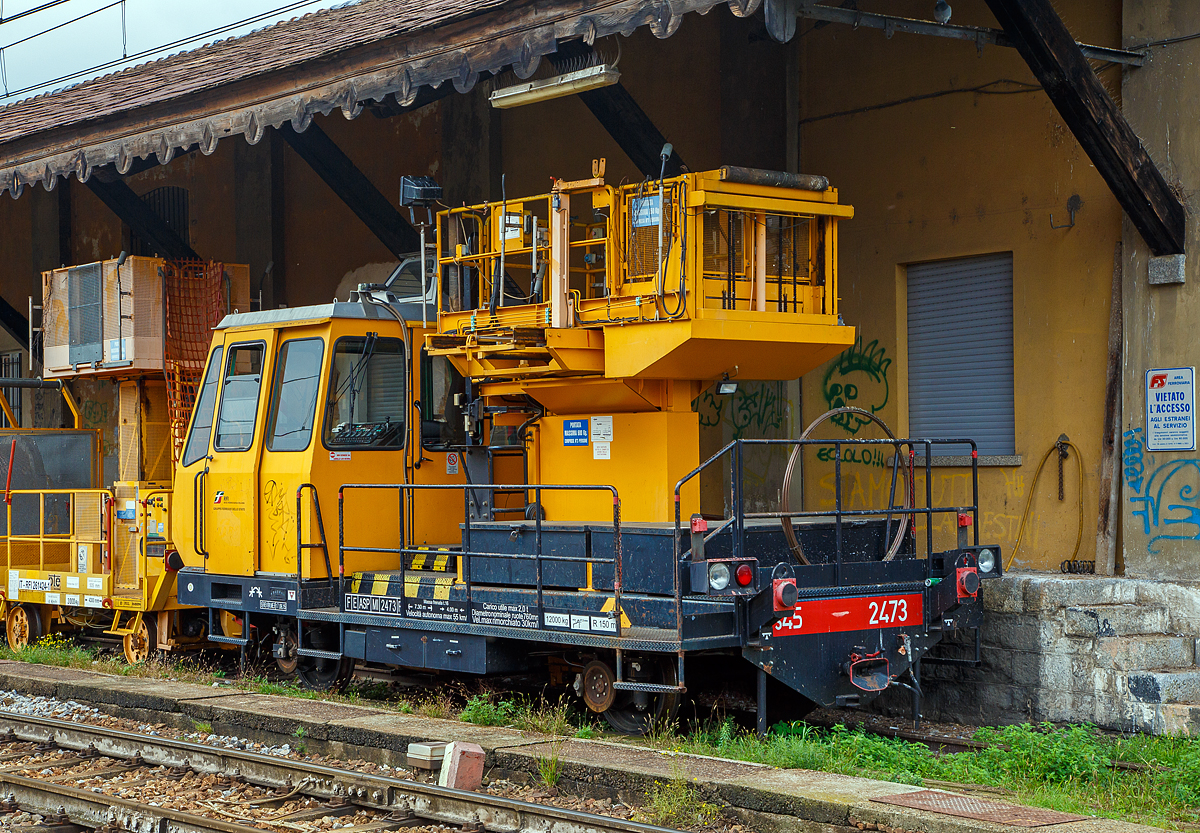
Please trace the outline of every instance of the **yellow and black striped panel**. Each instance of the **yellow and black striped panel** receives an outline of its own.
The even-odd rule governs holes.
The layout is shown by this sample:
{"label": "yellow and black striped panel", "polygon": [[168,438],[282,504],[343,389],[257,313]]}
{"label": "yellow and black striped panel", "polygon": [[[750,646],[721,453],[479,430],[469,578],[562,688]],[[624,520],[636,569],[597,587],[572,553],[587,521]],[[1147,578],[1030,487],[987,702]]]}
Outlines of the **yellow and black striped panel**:
{"label": "yellow and black striped panel", "polygon": [[441,572],[455,572],[457,568],[457,554],[448,548],[418,547],[419,552],[407,556],[406,568],[411,570]]}
{"label": "yellow and black striped panel", "polygon": [[436,575],[428,573],[407,573],[402,576],[400,572],[369,572],[355,574],[351,581],[350,593],[398,597],[447,600],[456,579],[455,575]]}

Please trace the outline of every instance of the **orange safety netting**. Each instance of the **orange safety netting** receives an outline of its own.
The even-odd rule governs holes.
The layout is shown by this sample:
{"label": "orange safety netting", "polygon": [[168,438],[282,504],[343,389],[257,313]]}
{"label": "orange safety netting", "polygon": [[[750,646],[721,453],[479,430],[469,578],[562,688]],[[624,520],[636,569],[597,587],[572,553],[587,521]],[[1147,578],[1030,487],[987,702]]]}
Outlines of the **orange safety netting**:
{"label": "orange safety netting", "polygon": [[181,454],[188,424],[196,398],[214,328],[228,310],[228,290],[223,263],[212,261],[180,260],[164,262],[165,347],[164,356],[169,418],[171,427],[173,458],[177,462]]}

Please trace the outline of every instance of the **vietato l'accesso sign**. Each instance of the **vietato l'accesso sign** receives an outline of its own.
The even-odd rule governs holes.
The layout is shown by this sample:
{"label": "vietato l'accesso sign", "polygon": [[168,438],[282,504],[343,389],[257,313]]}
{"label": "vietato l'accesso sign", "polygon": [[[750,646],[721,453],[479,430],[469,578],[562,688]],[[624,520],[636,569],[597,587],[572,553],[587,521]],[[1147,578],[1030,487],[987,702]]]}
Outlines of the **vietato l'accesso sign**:
{"label": "vietato l'accesso sign", "polygon": [[1148,451],[1195,451],[1196,444],[1194,382],[1194,367],[1149,369],[1146,373],[1146,447]]}

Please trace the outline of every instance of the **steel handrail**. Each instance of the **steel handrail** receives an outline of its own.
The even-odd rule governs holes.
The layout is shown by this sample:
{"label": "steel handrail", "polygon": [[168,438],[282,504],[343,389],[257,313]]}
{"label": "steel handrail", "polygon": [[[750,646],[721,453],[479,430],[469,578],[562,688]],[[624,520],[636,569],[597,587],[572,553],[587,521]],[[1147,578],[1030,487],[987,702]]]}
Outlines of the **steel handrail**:
{"label": "steel handrail", "polygon": [[[616,637],[621,639],[622,543],[619,493],[612,485],[554,484],[365,484],[343,484],[338,490],[340,590],[344,596],[344,555],[346,551],[356,552],[387,551],[382,548],[372,549],[345,546],[345,492],[349,490],[396,490],[400,496],[401,538],[401,553],[411,548],[405,547],[407,531],[404,522],[404,495],[409,492],[462,490],[464,497],[464,526],[463,549],[458,552],[458,580],[465,585],[466,599],[469,606],[472,599],[472,583],[470,579],[470,560],[474,554],[470,548],[471,526],[470,500],[472,493],[480,490],[494,493],[500,491],[534,491],[535,497],[534,506],[541,507],[541,491],[586,491],[611,493],[613,501],[614,544],[613,549],[614,579],[613,588]],[[540,612],[543,600],[543,559],[562,560],[554,556],[542,556],[542,519],[540,510],[534,512],[535,554],[512,557],[534,560],[537,584],[537,603]],[[404,582],[407,568],[403,556],[400,560],[400,579]],[[610,562],[594,558],[590,561]]]}
{"label": "steel handrail", "polygon": [[[37,543],[39,547],[39,570],[45,570],[45,542],[71,544],[73,548],[80,543],[100,545],[107,549],[111,536],[110,524],[106,523],[108,519],[109,506],[115,499],[112,490],[99,488],[83,488],[79,489],[7,489],[7,495],[39,495],[38,534],[19,534],[13,532],[13,508],[11,500],[6,501],[6,532],[0,538],[4,540],[8,567],[12,567],[12,543]],[[77,496],[91,495],[100,498],[101,528],[98,538],[78,536],[75,521],[75,508]],[[69,504],[69,528],[67,532],[47,533],[45,527],[46,495],[63,495],[71,497]]]}

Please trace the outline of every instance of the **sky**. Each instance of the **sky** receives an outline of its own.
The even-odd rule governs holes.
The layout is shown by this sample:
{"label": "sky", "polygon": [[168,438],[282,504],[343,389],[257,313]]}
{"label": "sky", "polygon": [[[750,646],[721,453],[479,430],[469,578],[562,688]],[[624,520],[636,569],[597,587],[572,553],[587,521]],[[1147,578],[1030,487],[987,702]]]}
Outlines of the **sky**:
{"label": "sky", "polygon": [[[126,66],[197,48],[207,42],[232,37],[323,8],[345,4],[346,0],[122,0],[70,0],[15,20],[8,18],[47,4],[50,0],[0,0],[0,107],[43,92],[116,71]],[[262,15],[268,15],[260,20],[155,54],[129,60],[122,58]],[[55,79],[115,61],[114,65],[67,80]],[[72,23],[67,22],[91,12],[96,13]],[[33,35],[62,25],[56,29],[28,40]]]}

